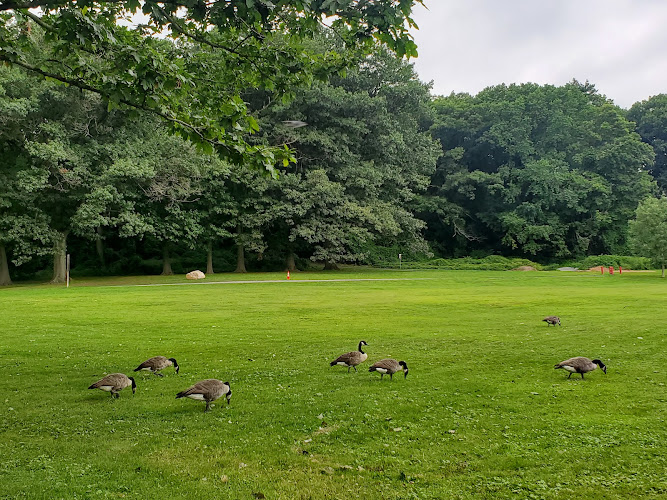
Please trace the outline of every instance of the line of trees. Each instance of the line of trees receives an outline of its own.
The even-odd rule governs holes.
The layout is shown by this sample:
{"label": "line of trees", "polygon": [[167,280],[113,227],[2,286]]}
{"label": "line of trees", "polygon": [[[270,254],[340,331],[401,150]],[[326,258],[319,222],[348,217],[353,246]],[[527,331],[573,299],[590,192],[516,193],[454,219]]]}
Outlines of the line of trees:
{"label": "line of trees", "polygon": [[[53,281],[64,280],[64,256],[69,247],[76,265],[114,273],[148,272],[159,261],[164,275],[172,273],[174,256],[206,269],[245,272],[250,261],[254,268],[295,269],[299,262],[317,261],[332,269],[342,262],[367,262],[387,254],[455,256],[498,253],[547,260],[628,251],[629,223],[641,201],[667,190],[667,97],[657,96],[623,111],[586,83],[572,82],[559,87],[530,84],[491,87],[474,96],[463,94],[432,98],[428,85],[420,82],[411,65],[379,44],[355,68],[293,89],[290,100],[280,100],[264,87],[246,89],[240,101],[258,127],[243,139],[253,151],[287,149],[277,176],[204,150],[178,135],[158,116],[110,105],[98,94],[35,78],[19,68],[0,67],[0,284],[10,284],[12,275],[27,277],[51,261]],[[339,40],[322,34],[308,46],[313,53],[329,53]],[[288,120],[302,120],[309,125],[294,129],[284,125]],[[345,47],[335,49],[345,59]]]}

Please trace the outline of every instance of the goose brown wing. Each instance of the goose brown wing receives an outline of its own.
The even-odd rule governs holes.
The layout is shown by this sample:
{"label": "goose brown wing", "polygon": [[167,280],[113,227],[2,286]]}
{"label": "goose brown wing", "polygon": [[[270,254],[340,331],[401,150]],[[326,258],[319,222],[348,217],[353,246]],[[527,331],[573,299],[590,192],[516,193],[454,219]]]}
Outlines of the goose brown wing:
{"label": "goose brown wing", "polygon": [[225,384],[216,379],[206,379],[195,384],[189,388],[177,394],[177,398],[189,396],[195,394],[201,394],[205,396],[224,393]]}
{"label": "goose brown wing", "polygon": [[351,351],[353,352],[348,352],[341,355],[333,361],[335,363],[341,362],[348,363],[351,361],[355,358],[355,355],[359,354],[358,351]]}
{"label": "goose brown wing", "polygon": [[582,357],[574,357],[561,362],[558,366],[569,366],[576,369],[580,369],[588,367],[591,362],[588,358]]}
{"label": "goose brown wing", "polygon": [[103,386],[109,386],[116,387],[121,389],[128,386],[131,383],[127,377],[123,374],[118,373],[114,373],[106,376],[97,382],[88,387],[90,389],[94,389],[99,388]]}
{"label": "goose brown wing", "polygon": [[400,370],[401,368],[397,361],[393,359],[383,359],[373,364],[371,368],[381,368],[385,369],[389,371],[393,371],[394,373]]}
{"label": "goose brown wing", "polygon": [[160,370],[161,369],[166,368],[167,364],[167,358],[163,356],[157,356],[150,358],[139,365],[134,371],[138,371],[144,369]]}

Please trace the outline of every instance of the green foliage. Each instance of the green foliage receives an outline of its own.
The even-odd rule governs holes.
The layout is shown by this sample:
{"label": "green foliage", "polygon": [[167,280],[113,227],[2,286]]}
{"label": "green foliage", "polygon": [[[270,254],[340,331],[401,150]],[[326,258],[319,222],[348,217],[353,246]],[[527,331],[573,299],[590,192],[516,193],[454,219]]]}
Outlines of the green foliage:
{"label": "green foliage", "polygon": [[[594,498],[619,499],[665,497],[667,448],[664,352],[665,285],[650,272],[603,278],[599,274],[438,271],[295,273],[291,279],[373,278],[377,281],[286,282],[284,273],[243,276],[250,280],[277,279],[281,283],[187,286],[184,276],[75,280],[73,287],[23,286],[0,290],[1,345],[0,478],[4,497],[143,498],[148,491],[157,498],[248,499],[262,495],[270,499],[327,498],[437,499]],[[131,372],[141,361],[159,353],[179,360],[180,375],[166,369],[164,378],[135,372],[138,388],[134,397],[127,388],[115,402],[104,392],[85,389],[108,372]],[[234,392],[229,406],[221,400],[206,414],[201,402],[174,398],[176,393],[204,377],[230,381]],[[601,359],[609,366],[606,376],[599,369],[580,380],[552,367],[575,354]],[[387,380],[367,371],[370,363],[388,356],[408,362],[408,379]],[[367,341],[369,358],[356,373],[328,365],[339,354],[354,349],[361,338]],[[554,329],[539,320],[550,314],[559,314],[563,325]],[[150,287],[114,286],[152,283],[183,285]],[[238,275],[216,275],[215,281],[236,280]]]}
{"label": "green foliage", "polygon": [[636,129],[643,141],[652,146],[655,153],[655,161],[649,170],[664,195],[667,195],[667,94],[659,94],[648,99],[634,104],[627,113],[628,119],[636,122]]}
{"label": "green foliage", "polygon": [[667,264],[667,197],[663,197],[659,199],[649,198],[640,203],[636,211],[636,219],[630,223],[630,231],[632,238],[632,244],[636,251],[641,254],[652,259],[656,264],[662,267],[662,275],[665,276],[665,267]]}
{"label": "green foliage", "polygon": [[622,111],[596,92],[592,85],[573,82],[561,87],[531,84],[489,87],[474,97],[464,94],[440,98],[434,102],[436,117],[432,130],[433,136],[440,141],[444,152],[428,193],[421,201],[420,213],[429,225],[427,236],[443,254],[466,253],[478,248],[550,259],[560,259],[594,253],[625,250],[627,223],[639,201],[653,191],[652,181],[647,171],[653,162],[653,152],[640,140]]}
{"label": "green foliage", "polygon": [[496,255],[493,255],[478,259],[470,257],[451,259],[440,258],[415,262],[404,261],[403,267],[411,269],[434,269],[457,270],[472,270],[503,271],[512,270],[521,266],[532,266],[539,270],[543,267],[539,264],[523,258],[512,258]]}
{"label": "green foliage", "polygon": [[[373,0],[360,3],[352,0],[304,2],[300,0],[258,1],[253,0],[185,1],[138,0],[76,2],[69,0],[10,0],[0,3],[0,61],[21,67],[44,77],[99,94],[107,102],[109,110],[125,107],[152,113],[168,121],[174,131],[209,151],[215,150],[225,158],[240,164],[257,166],[274,173],[276,165],[292,160],[291,152],[281,147],[265,147],[248,144],[247,137],[258,130],[257,122],[250,114],[240,95],[249,89],[263,89],[278,99],[288,97],[297,88],[310,85],[316,78],[323,79],[360,60],[380,41],[400,56],[416,56],[416,47],[408,30],[414,23],[410,16],[411,8],[421,0]],[[348,49],[344,58],[336,51],[312,53],[307,49],[308,41],[319,35],[327,18],[331,21],[331,30]],[[136,26],[127,21],[140,10],[147,17],[146,23]]]}
{"label": "green foliage", "polygon": [[650,259],[645,257],[617,255],[599,255],[597,256],[589,256],[582,260],[579,264],[575,266],[581,269],[589,269],[598,266],[606,266],[604,267],[614,266],[617,270],[619,267],[630,270],[648,270],[654,268]]}
{"label": "green foliage", "polygon": [[[301,249],[311,247],[311,259],[333,264],[343,262],[365,262],[368,257],[366,249],[371,246],[401,246],[406,252],[421,253],[429,251],[422,237],[423,222],[415,217],[411,210],[416,194],[425,190],[440,150],[423,125],[430,115],[428,87],[419,81],[413,67],[380,46],[359,67],[331,80],[328,85],[321,84],[299,91],[292,102],[262,112],[268,143],[289,141],[296,153],[298,161],[285,169],[286,173],[274,187],[273,199],[278,201],[277,211],[280,215],[272,227],[277,243],[298,253]],[[294,118],[307,120],[309,126],[293,131],[286,130],[281,121]],[[319,44],[326,48],[336,41],[324,39]]]}

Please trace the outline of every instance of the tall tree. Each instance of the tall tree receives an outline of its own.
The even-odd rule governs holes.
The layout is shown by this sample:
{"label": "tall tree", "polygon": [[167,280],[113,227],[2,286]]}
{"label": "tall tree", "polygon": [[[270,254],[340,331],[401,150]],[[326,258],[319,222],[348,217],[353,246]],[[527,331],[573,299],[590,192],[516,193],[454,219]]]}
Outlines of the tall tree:
{"label": "tall tree", "polygon": [[636,129],[643,141],[652,146],[655,153],[655,161],[649,171],[656,181],[663,194],[667,194],[667,94],[659,94],[648,99],[634,104],[627,113],[628,118],[636,123]]}
{"label": "tall tree", "polygon": [[636,211],[636,219],[630,222],[630,228],[631,242],[635,250],[642,255],[653,259],[657,265],[661,266],[663,279],[665,276],[665,267],[667,264],[667,198],[663,197],[659,199],[649,198],[640,203]]}
{"label": "tall tree", "polygon": [[[289,105],[273,107],[263,119],[274,124],[268,139],[272,142],[289,142],[296,152],[297,162],[284,169],[292,176],[283,185],[285,189],[283,200],[286,213],[282,220],[280,234],[289,235],[283,244],[288,258],[295,248],[311,248],[315,251],[310,257],[332,266],[340,262],[362,260],[367,246],[400,244],[426,250],[421,234],[423,223],[414,217],[411,207],[417,192],[424,190],[434,169],[439,149],[428,133],[430,95],[428,86],[420,82],[412,66],[378,46],[360,67],[332,80],[328,85],[320,84],[300,92]],[[281,121],[289,119],[303,120],[309,125],[290,132],[281,125]],[[295,210],[289,210],[292,203],[297,203]],[[325,39],[321,44],[336,43]]]}
{"label": "tall tree", "polygon": [[23,72],[0,67],[0,286],[11,284],[9,262],[19,266],[35,256],[47,254],[50,250],[51,234],[48,215],[37,207],[39,192],[26,176],[26,170],[30,167],[25,149],[26,134],[30,134],[32,117],[39,111],[39,93],[47,85],[27,77]]}
{"label": "tall tree", "polygon": [[[651,179],[646,170],[652,162],[652,153],[633,131],[633,125],[625,118],[622,110],[597,93],[592,85],[574,81],[562,87],[542,86],[532,84],[489,87],[476,96],[454,95],[438,99],[434,104],[437,117],[432,133],[441,143],[445,154],[441,159],[429,195],[436,198],[425,203],[427,221],[431,223],[429,236],[443,238],[444,246],[462,245],[468,252],[477,248],[553,258],[589,253],[611,253],[624,250],[628,222],[640,199],[652,192]],[[428,214],[429,207],[436,209],[436,214]]]}
{"label": "tall tree", "polygon": [[[48,238],[33,224],[29,226],[39,241],[53,241],[53,282],[63,282],[65,278],[65,259],[67,238],[72,230],[72,218],[85,194],[89,192],[94,184],[95,172],[106,160],[106,153],[103,144],[114,123],[96,95],[85,94],[53,84],[38,84],[29,79],[25,79],[26,88],[32,93],[29,99],[32,103],[19,128],[11,127],[9,139],[3,143],[11,147],[14,167],[9,169],[13,182],[7,184],[16,195],[13,202],[20,200],[22,218],[4,220],[23,220],[27,217],[44,224],[48,224],[49,232]],[[21,107],[22,99],[12,95],[7,98],[6,105],[13,108]],[[26,245],[30,238],[24,237],[22,241]]]}

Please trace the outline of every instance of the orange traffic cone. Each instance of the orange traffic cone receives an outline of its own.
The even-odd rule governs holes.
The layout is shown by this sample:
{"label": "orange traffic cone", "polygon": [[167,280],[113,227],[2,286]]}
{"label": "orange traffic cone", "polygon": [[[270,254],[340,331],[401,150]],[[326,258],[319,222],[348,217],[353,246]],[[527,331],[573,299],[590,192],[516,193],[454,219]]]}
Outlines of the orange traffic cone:
{"label": "orange traffic cone", "polygon": [[287,277],[286,275],[287,280],[290,280],[290,272],[288,269],[287,273]]}

